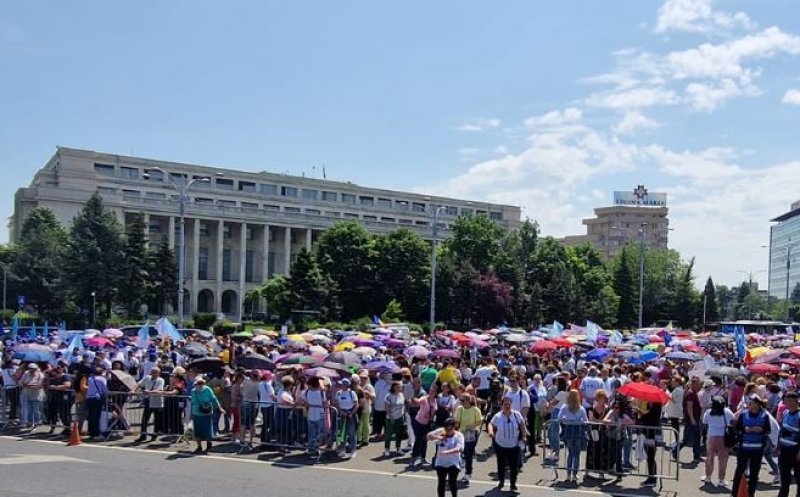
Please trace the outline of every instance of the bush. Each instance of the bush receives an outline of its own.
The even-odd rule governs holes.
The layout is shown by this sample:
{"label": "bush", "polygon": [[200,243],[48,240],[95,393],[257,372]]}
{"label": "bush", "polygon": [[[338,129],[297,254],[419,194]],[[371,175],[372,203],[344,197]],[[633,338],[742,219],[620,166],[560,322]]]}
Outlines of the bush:
{"label": "bush", "polygon": [[331,330],[348,330],[349,326],[341,322],[330,322],[322,324],[322,327]]}
{"label": "bush", "polygon": [[369,330],[373,324],[372,318],[365,316],[354,321],[350,324],[350,328],[357,330],[361,332],[365,332]]}
{"label": "bush", "polygon": [[423,333],[423,328],[421,325],[414,323],[412,323],[408,325],[410,331],[414,331],[419,333]]}
{"label": "bush", "polygon": [[216,316],[212,313],[197,313],[193,315],[194,328],[195,326],[197,329],[206,330],[210,330],[216,321]]}
{"label": "bush", "polygon": [[238,325],[228,320],[222,320],[214,323],[213,326],[213,331],[215,335],[229,335],[238,332]]}

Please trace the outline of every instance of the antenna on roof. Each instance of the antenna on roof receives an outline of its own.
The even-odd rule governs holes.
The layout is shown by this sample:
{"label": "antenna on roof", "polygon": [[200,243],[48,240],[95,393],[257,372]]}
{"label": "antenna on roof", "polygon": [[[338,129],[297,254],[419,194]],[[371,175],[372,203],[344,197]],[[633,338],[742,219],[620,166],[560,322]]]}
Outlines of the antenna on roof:
{"label": "antenna on roof", "polygon": [[322,171],[323,179],[327,179],[326,174],[326,169],[324,163],[322,166]]}

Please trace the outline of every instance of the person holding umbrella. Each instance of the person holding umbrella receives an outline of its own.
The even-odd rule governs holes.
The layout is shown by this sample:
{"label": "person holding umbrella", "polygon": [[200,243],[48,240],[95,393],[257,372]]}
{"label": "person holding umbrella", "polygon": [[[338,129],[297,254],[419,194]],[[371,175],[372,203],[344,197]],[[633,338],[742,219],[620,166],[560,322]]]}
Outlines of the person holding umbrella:
{"label": "person holding umbrella", "polygon": [[[225,413],[212,389],[206,385],[206,381],[202,375],[195,378],[194,387],[191,396],[191,411],[194,430],[194,435],[197,447],[193,453],[204,454],[211,450],[213,435],[212,422],[214,410],[225,414]],[[201,445],[203,441],[208,442],[204,451]]]}

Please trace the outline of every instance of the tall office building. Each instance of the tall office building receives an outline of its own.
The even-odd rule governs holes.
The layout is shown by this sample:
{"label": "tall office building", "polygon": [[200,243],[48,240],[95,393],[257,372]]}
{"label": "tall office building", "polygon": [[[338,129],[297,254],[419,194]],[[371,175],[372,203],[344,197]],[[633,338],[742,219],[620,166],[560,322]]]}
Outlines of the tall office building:
{"label": "tall office building", "polygon": [[477,202],[365,187],[350,183],[264,172],[248,172],[66,148],[61,147],[35,175],[29,187],[18,189],[15,198],[15,210],[9,221],[11,242],[18,241],[25,218],[34,207],[50,207],[65,226],[69,225],[93,193],[98,192],[108,207],[122,223],[129,223],[139,214],[145,219],[151,247],[156,247],[165,239],[178,254],[179,212],[178,194],[172,183],[183,185],[197,178],[189,191],[185,220],[186,253],[184,306],[187,312],[221,312],[239,317],[243,295],[274,274],[288,274],[292,261],[303,247],[309,248],[324,231],[342,220],[356,219],[370,232],[379,234],[405,227],[417,232],[428,240],[432,239],[432,210],[438,211],[439,237],[446,237],[457,216],[484,214],[507,228],[513,228],[520,223],[520,207]]}
{"label": "tall office building", "polygon": [[800,200],[792,203],[789,211],[771,220],[774,224],[770,226],[769,265],[769,282],[768,289],[770,297],[783,300],[790,296],[794,288],[800,281],[800,268],[796,263],[800,258]]}
{"label": "tall office building", "polygon": [[595,217],[582,220],[588,232],[583,235],[573,235],[565,237],[563,241],[566,245],[573,246],[587,243],[593,245],[605,260],[613,258],[625,246],[631,242],[639,243],[643,232],[645,248],[668,248],[669,225],[666,193],[649,192],[643,185],[639,185],[633,191],[614,191],[613,206],[594,208]]}

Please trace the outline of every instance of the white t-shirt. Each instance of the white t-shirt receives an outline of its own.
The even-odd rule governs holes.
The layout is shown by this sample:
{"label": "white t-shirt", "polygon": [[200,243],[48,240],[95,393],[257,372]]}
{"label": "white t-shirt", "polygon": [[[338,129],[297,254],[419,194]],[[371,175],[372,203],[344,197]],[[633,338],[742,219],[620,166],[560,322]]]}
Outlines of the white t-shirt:
{"label": "white t-shirt", "polygon": [[521,412],[523,408],[530,408],[530,397],[527,391],[520,389],[516,391],[509,390],[505,393],[503,398],[507,398],[510,399],[512,406],[512,411],[517,411]]}
{"label": "white t-shirt", "polygon": [[480,383],[477,389],[480,390],[488,390],[490,387],[490,379],[491,375],[494,370],[488,366],[482,366],[475,371],[474,376],[480,378]]}
{"label": "white t-shirt", "polygon": [[309,421],[319,421],[323,419],[324,409],[323,404],[324,406],[325,397],[324,392],[320,390],[306,390],[303,394],[303,399],[308,406],[307,417]]}
{"label": "white t-shirt", "polygon": [[595,397],[595,393],[599,390],[603,389],[604,385],[603,380],[595,376],[587,376],[581,381],[580,390],[583,399],[582,403],[584,407],[591,407]]}
{"label": "white t-shirt", "polygon": [[520,426],[523,421],[522,415],[517,411],[512,410],[510,415],[506,416],[504,412],[499,412],[492,418],[491,422],[494,429],[494,440],[500,447],[507,448],[512,448],[518,445],[521,440]]}
{"label": "white t-shirt", "polygon": [[337,391],[335,396],[338,408],[342,411],[349,412],[356,408],[357,402],[357,396],[355,392],[349,389]]}
{"label": "white t-shirt", "polygon": [[375,410],[380,411],[386,411],[385,401],[386,397],[389,393],[391,387],[390,383],[382,379],[379,379],[374,386],[375,392],[375,397],[374,406]]}
{"label": "white t-shirt", "polygon": [[275,391],[273,386],[271,382],[261,381],[259,384],[259,399],[260,407],[272,407],[275,403]]}
{"label": "white t-shirt", "polygon": [[685,391],[683,387],[677,387],[670,393],[671,400],[667,403],[666,410],[666,417],[669,418],[683,419],[683,400]]}
{"label": "white t-shirt", "polygon": [[708,426],[707,436],[714,436],[721,437],[725,435],[725,427],[729,425],[734,419],[734,414],[730,409],[726,407],[722,416],[711,415],[711,410],[709,409],[704,412],[702,419],[702,423]]}
{"label": "white t-shirt", "polygon": [[[452,437],[446,437],[442,440],[436,442],[436,449],[437,453],[435,463],[436,467],[446,468],[451,467],[460,467],[461,461],[461,453],[464,449],[464,437],[459,431],[455,431]],[[431,435],[440,436],[445,432],[445,428],[440,428],[433,431]],[[442,455],[442,451],[454,449],[458,447],[461,451]]]}

